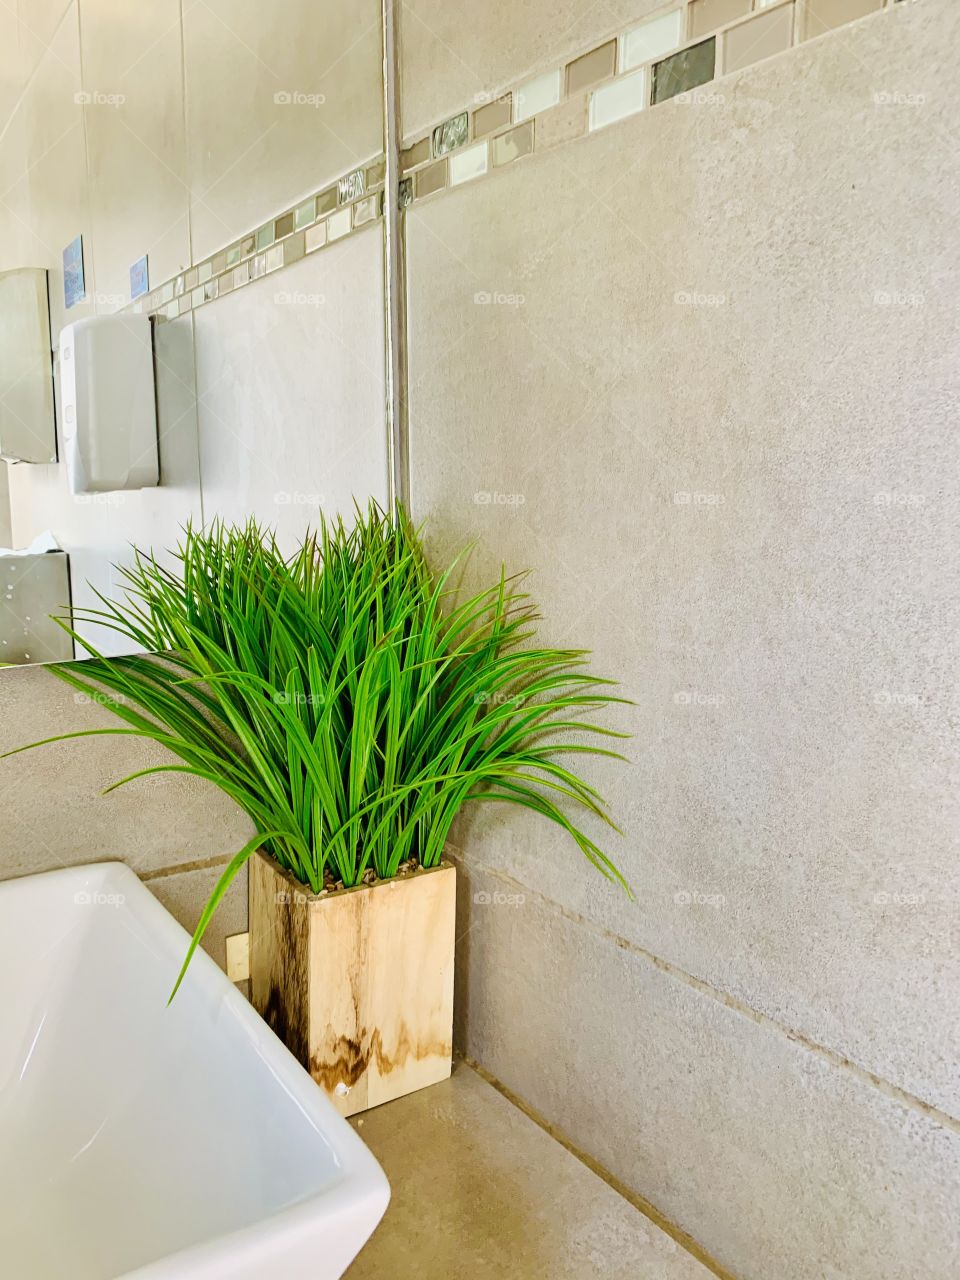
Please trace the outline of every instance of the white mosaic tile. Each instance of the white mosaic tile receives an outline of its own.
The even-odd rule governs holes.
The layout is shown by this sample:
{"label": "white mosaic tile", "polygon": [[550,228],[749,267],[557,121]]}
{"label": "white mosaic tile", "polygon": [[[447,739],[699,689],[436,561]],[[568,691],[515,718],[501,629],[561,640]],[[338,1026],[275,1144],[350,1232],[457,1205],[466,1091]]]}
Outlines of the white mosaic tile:
{"label": "white mosaic tile", "polygon": [[659,58],[678,47],[682,39],[682,9],[675,9],[643,23],[625,34],[621,39],[620,58],[620,71],[627,71],[648,61]]}
{"label": "white mosaic tile", "polygon": [[558,69],[527,82],[517,88],[514,94],[514,120],[519,122],[528,118],[559,103],[562,95],[562,71]]}
{"label": "white mosaic tile", "polygon": [[486,173],[488,169],[488,150],[486,140],[466,149],[450,155],[448,159],[449,173],[449,185],[454,186],[469,181]]}
{"label": "white mosaic tile", "polygon": [[648,98],[647,73],[644,69],[622,77],[595,91],[591,96],[589,112],[589,129],[593,131],[625,118],[640,111],[646,106]]}

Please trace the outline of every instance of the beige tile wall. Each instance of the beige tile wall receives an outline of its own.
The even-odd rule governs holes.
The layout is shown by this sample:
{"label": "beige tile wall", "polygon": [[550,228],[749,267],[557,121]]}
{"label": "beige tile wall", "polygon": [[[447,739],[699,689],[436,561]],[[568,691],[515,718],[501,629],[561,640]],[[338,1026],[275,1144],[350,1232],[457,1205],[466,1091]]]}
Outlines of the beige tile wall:
{"label": "beige tile wall", "polygon": [[[660,1203],[740,1276],[949,1276],[939,1209],[957,1191],[958,1033],[949,1005],[960,978],[957,771],[953,736],[958,508],[942,477],[955,474],[958,322],[956,110],[951,52],[960,36],[960,12],[945,0],[922,0],[720,81],[702,102],[674,103],[410,209],[407,220],[414,510],[431,521],[438,556],[479,537],[479,569],[534,567],[550,640],[588,646],[634,698],[632,768],[595,772],[628,834],[612,846],[638,895],[633,905],[599,879],[551,829],[517,815],[478,814],[458,834],[462,848],[588,922],[553,941],[534,925],[520,965],[495,911],[471,919],[466,1036],[471,1053],[656,1203],[668,1146],[678,1169],[661,1184]],[[730,1036],[751,1028],[720,1084],[687,1037],[700,1009],[654,1016],[625,977],[618,1000],[608,994],[627,949],[589,941],[606,933],[643,952],[635,972],[662,961],[704,985]],[[788,1141],[786,1195],[768,1189],[768,1172],[809,1080],[818,1082],[809,1122],[819,1135],[806,1151],[803,1124]],[[872,1137],[837,1126],[854,1089]],[[716,1134],[683,1117],[702,1085]],[[855,1259],[869,1222],[880,1232],[865,1273]],[[693,1081],[689,1101],[665,1061],[676,1058]],[[731,1168],[750,1190],[730,1213]],[[656,1061],[638,1060],[632,1035],[653,1041]],[[514,303],[476,305],[476,294],[512,296]],[[914,1199],[896,1226],[896,1195]],[[515,1006],[500,980],[519,985]]]}

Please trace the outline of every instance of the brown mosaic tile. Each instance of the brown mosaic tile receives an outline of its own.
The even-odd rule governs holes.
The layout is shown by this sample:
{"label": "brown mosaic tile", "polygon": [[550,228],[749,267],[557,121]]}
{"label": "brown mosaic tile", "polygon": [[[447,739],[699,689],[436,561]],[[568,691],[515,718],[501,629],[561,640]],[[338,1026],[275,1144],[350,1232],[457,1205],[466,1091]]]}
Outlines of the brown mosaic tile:
{"label": "brown mosaic tile", "polygon": [[806,40],[879,10],[883,7],[883,0],[807,0],[802,16],[799,40]]}
{"label": "brown mosaic tile", "polygon": [[246,258],[250,256],[254,253],[256,246],[256,236],[252,234],[243,238],[240,244],[240,254],[241,258]]}
{"label": "brown mosaic tile", "polygon": [[723,71],[728,72],[740,69],[783,51],[791,47],[794,19],[794,5],[790,3],[758,12],[748,21],[737,25],[724,33],[722,40]]}
{"label": "brown mosaic tile", "polygon": [[420,140],[400,153],[400,162],[402,171],[406,172],[428,161],[431,156],[431,145],[429,136]]}
{"label": "brown mosaic tile", "polygon": [[198,268],[193,268],[184,274],[184,287],[185,291],[190,292],[198,285]]}
{"label": "brown mosaic tile", "polygon": [[442,160],[416,172],[415,176],[416,194],[418,198],[423,197],[443,189],[446,185],[446,161]]}
{"label": "brown mosaic tile", "polygon": [[275,224],[275,239],[280,240],[292,233],[294,226],[294,213],[291,211],[276,219]]}
{"label": "brown mosaic tile", "polygon": [[477,139],[488,135],[510,124],[512,120],[512,95],[508,94],[477,109],[473,115],[473,136]]}
{"label": "brown mosaic tile", "polygon": [[338,191],[336,186],[334,186],[317,195],[317,216],[320,217],[336,209],[338,202]]}
{"label": "brown mosaic tile", "polygon": [[366,189],[368,190],[384,182],[385,176],[385,161],[380,161],[367,168],[366,173]]}
{"label": "brown mosaic tile", "polygon": [[534,149],[534,120],[532,119],[493,139],[492,146],[493,162],[494,166],[501,166],[532,153]]}
{"label": "brown mosaic tile", "polygon": [[725,24],[750,13],[752,6],[752,0],[692,0],[689,9],[690,37],[694,38],[710,34]]}
{"label": "brown mosaic tile", "polygon": [[585,96],[570,100],[536,117],[536,150],[543,151],[584,135],[587,131],[588,117],[588,100]]}
{"label": "brown mosaic tile", "polygon": [[566,69],[566,91],[568,95],[579,93],[612,76],[616,71],[617,41],[614,39],[596,48],[567,64]]}
{"label": "brown mosaic tile", "polygon": [[294,235],[284,242],[283,249],[283,263],[285,266],[297,261],[304,257],[305,253],[305,233],[301,231]]}
{"label": "brown mosaic tile", "polygon": [[220,275],[226,268],[226,253],[222,252],[214,256],[212,263],[212,270],[214,275]]}

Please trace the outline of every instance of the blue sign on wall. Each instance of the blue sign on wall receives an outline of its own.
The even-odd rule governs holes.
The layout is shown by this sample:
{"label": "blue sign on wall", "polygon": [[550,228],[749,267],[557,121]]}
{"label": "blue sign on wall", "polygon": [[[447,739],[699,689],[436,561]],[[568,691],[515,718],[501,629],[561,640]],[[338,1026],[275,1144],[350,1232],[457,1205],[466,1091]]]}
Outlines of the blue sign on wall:
{"label": "blue sign on wall", "polygon": [[149,291],[148,255],[145,255],[130,267],[130,292],[131,300],[135,300]]}
{"label": "blue sign on wall", "polygon": [[66,308],[70,308],[85,299],[85,287],[83,257],[82,236],[79,236],[64,249],[62,256],[64,277],[64,298]]}

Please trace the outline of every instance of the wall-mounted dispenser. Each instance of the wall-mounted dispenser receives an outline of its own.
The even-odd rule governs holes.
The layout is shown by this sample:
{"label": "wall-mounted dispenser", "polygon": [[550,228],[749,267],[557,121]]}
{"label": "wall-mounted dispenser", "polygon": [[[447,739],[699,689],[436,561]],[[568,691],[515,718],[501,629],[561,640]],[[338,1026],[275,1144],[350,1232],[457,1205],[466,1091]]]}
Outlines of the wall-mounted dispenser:
{"label": "wall-mounted dispenser", "polygon": [[149,487],[159,484],[159,468],[151,320],[143,315],[92,316],[64,327],[60,337],[60,375],[64,441],[70,486],[74,493],[101,492]]}
{"label": "wall-mounted dispenser", "polygon": [[41,268],[21,268],[0,273],[0,457],[12,462],[49,463],[57,461],[57,455],[51,339],[46,270]]}

